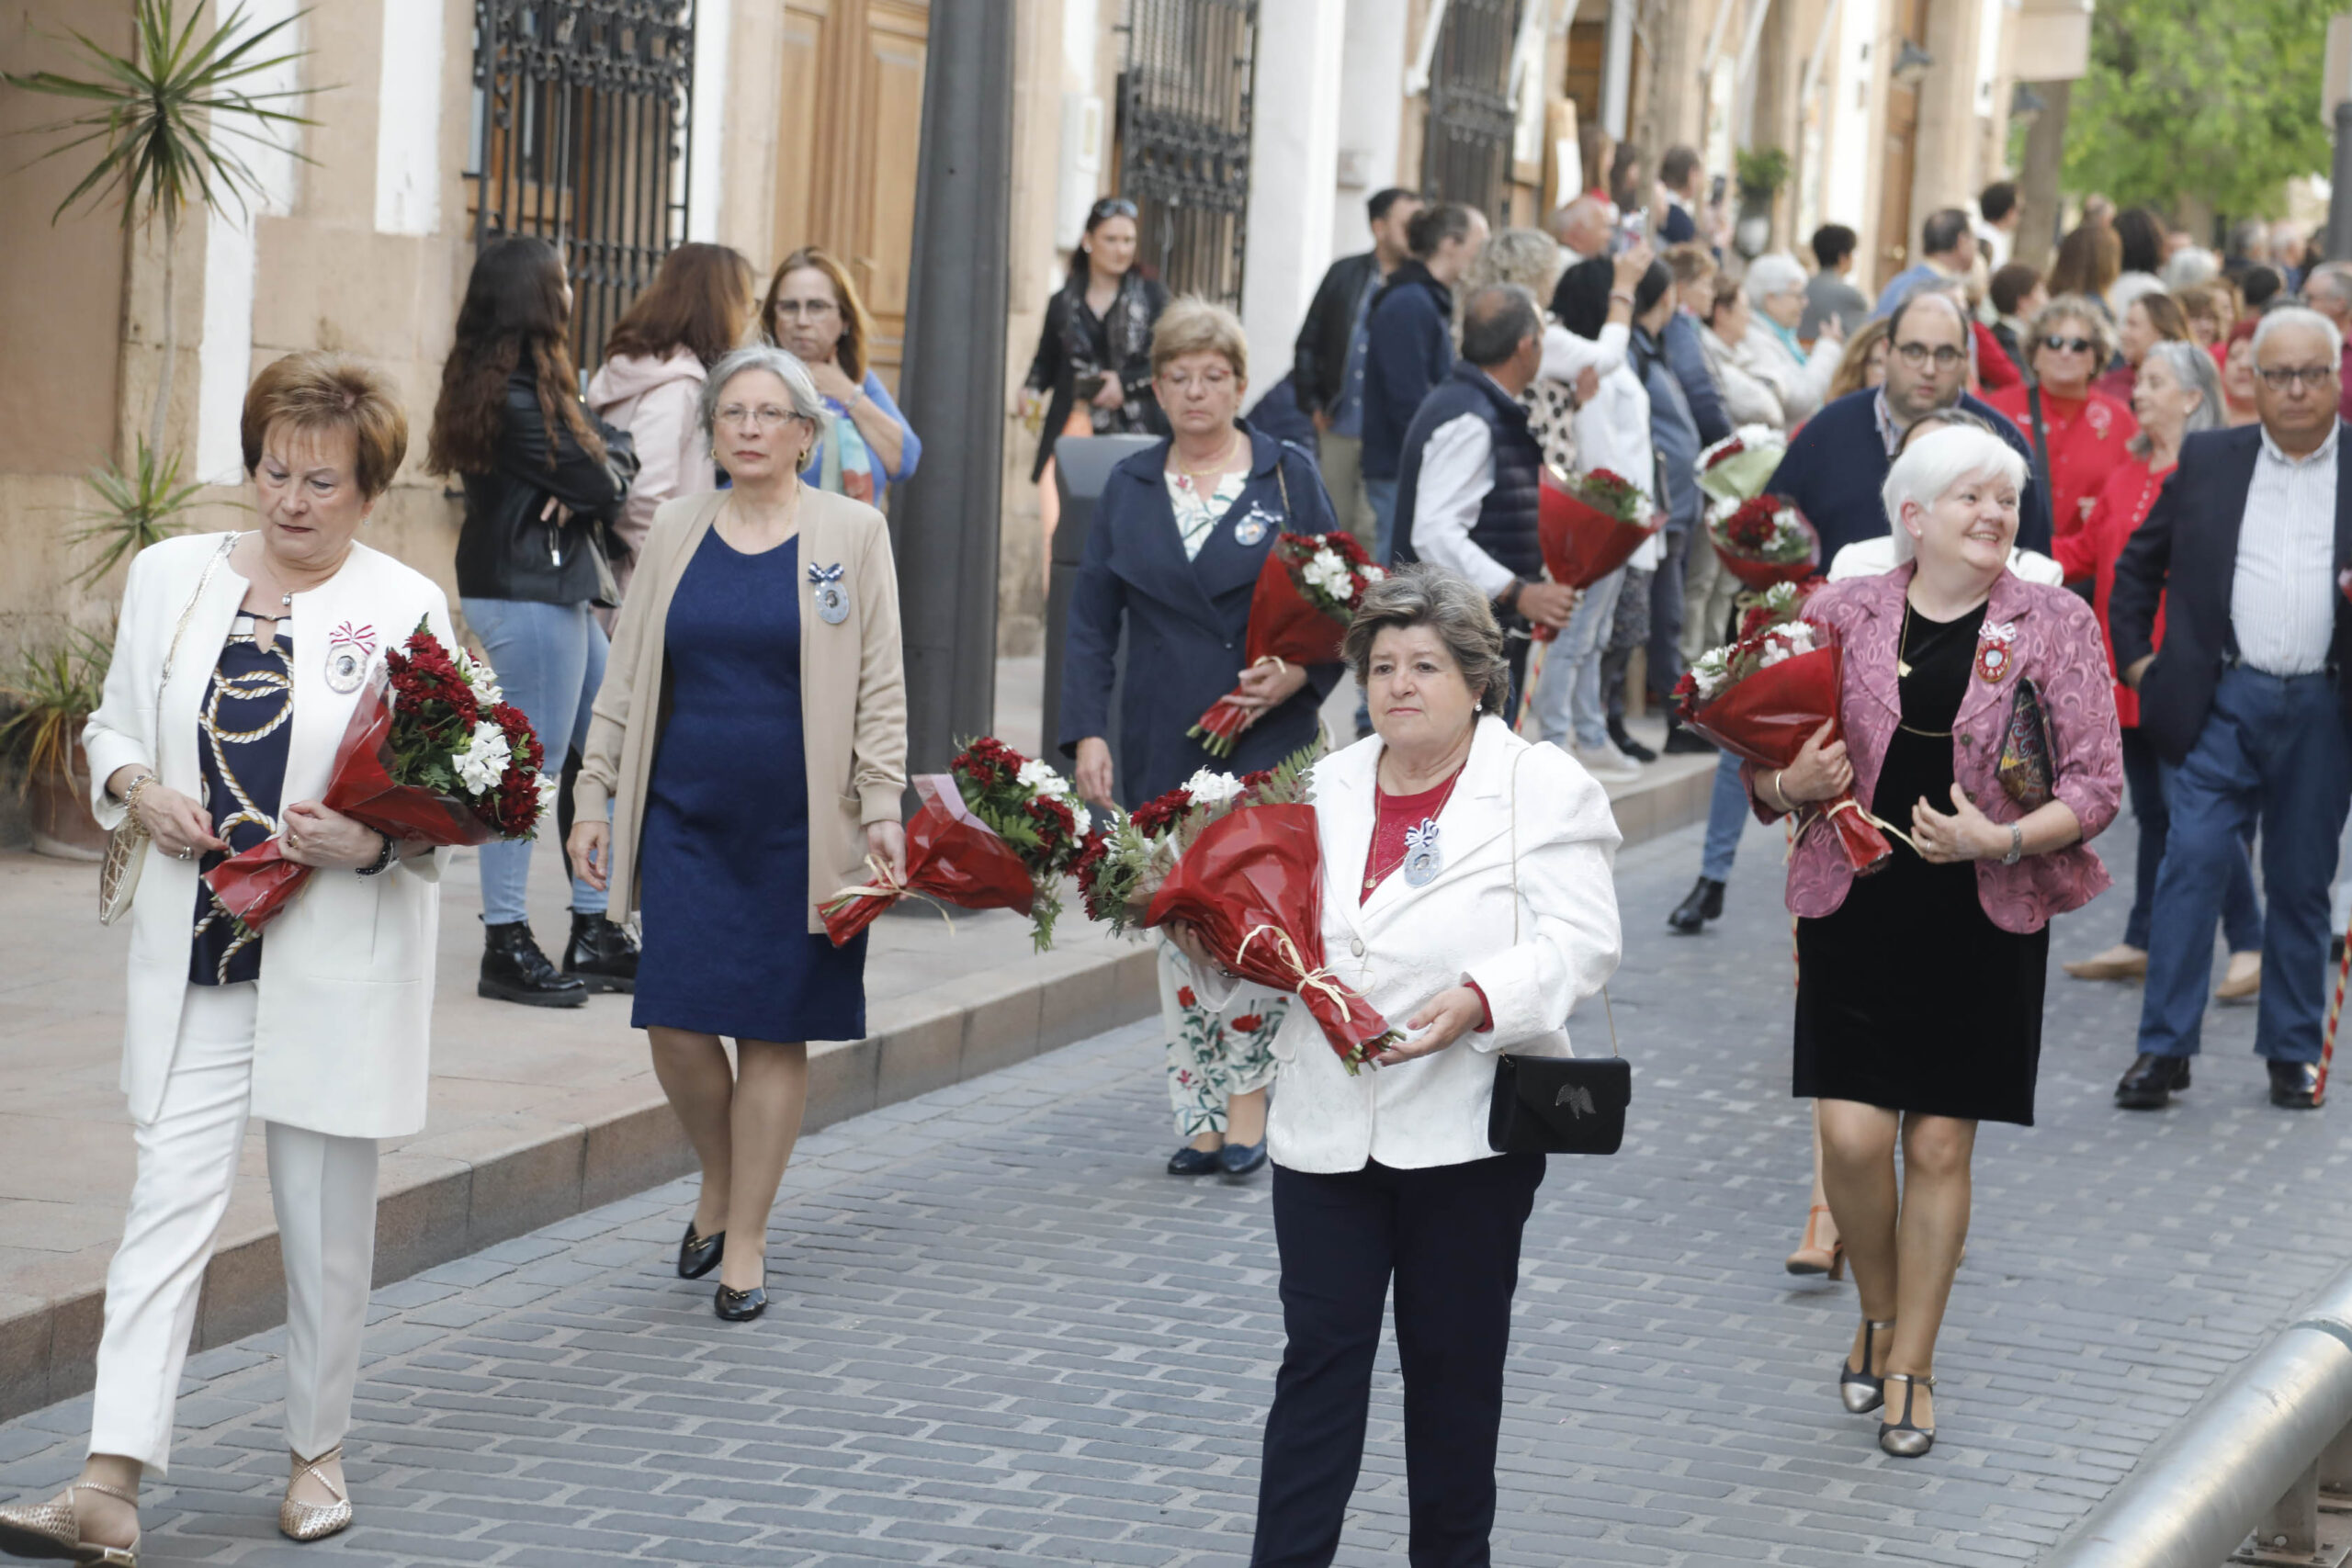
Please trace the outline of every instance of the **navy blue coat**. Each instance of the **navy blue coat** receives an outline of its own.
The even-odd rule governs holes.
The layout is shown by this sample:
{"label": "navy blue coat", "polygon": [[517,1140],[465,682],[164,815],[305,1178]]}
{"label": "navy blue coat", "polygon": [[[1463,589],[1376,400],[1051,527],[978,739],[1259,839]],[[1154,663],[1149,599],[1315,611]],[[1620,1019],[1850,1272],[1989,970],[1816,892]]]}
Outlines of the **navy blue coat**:
{"label": "navy blue coat", "polygon": [[1416,259],[1402,263],[1381,287],[1368,310],[1362,432],[1363,477],[1392,479],[1400,473],[1406,434],[1423,399],[1451,370],[1455,358],[1451,330],[1452,293]]}
{"label": "navy blue coat", "polygon": [[[1886,536],[1892,528],[1880,494],[1892,465],[1876,424],[1875,389],[1862,389],[1830,402],[1797,431],[1766,490],[1795,503],[1820,534],[1824,570],[1844,545]],[[2025,438],[2007,418],[1972,395],[1963,394],[1959,406],[1986,422],[2028,464],[2029,478],[2021,500],[2017,546],[2048,554],[2052,538],[2049,500],[2031,480],[2031,453]]]}
{"label": "navy blue coat", "polygon": [[1728,437],[1734,432],[1702,342],[1697,318],[1679,309],[1666,324],[1661,339],[1667,364],[1680,387],[1702,447],[1711,446]]}
{"label": "navy blue coat", "polygon": [[[2178,463],[2117,561],[2109,605],[2109,632],[2117,668],[2123,669],[2152,652],[2154,621],[2161,604],[2165,619],[2165,641],[2140,682],[2140,727],[2163,759],[2183,763],[2203,730],[2222,673],[2237,653],[2232,611],[2235,570],[2245,510],[2261,447],[2262,429],[2253,425],[2190,434],[2183,444]],[[2335,565],[2340,575],[2352,562],[2352,440],[2338,434]],[[2352,724],[2352,684],[2341,672],[2352,669],[2352,604],[2333,594],[2335,619],[2329,662],[2346,724]]]}
{"label": "navy blue coat", "polygon": [[1191,562],[1186,560],[1165,481],[1170,441],[1139,451],[1114,468],[1096,505],[1069,610],[1057,746],[1072,757],[1080,739],[1107,736],[1116,649],[1124,622],[1128,642],[1115,770],[1115,796],[1130,807],[1176,787],[1203,766],[1238,773],[1272,766],[1314,740],[1318,709],[1343,672],[1340,663],[1313,666],[1301,691],[1241,733],[1234,756],[1219,761],[1185,734],[1205,710],[1235,687],[1242,670],[1252,592],[1278,533],[1330,533],[1340,527],[1314,462],[1304,450],[1279,442],[1242,423],[1253,444],[1250,481]]}

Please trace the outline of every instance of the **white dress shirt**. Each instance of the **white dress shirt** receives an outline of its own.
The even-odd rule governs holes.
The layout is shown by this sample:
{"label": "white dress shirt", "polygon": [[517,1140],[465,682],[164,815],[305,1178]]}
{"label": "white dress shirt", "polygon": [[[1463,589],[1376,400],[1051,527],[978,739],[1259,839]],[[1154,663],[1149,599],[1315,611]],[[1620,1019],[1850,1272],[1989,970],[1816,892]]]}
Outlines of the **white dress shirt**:
{"label": "white dress shirt", "polygon": [[1419,558],[1460,574],[1492,600],[1506,590],[1516,575],[1474,542],[1469,534],[1494,483],[1491,433],[1485,420],[1474,413],[1462,415],[1433,429],[1423,448],[1416,494],[1411,545]]}
{"label": "white dress shirt", "polygon": [[2277,676],[2306,675],[2324,668],[2333,638],[2336,589],[2334,571],[2339,423],[2318,449],[2301,460],[2289,457],[2265,431],[2243,514],[2232,593],[2232,620],[2241,660],[2248,667]]}

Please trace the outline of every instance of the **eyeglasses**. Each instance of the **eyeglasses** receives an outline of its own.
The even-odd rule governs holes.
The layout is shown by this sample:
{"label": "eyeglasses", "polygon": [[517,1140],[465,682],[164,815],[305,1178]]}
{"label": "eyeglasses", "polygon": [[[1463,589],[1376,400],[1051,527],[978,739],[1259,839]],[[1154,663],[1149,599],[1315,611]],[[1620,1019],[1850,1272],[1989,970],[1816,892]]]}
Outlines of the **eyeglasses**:
{"label": "eyeglasses", "polygon": [[2062,338],[2055,336],[2048,336],[2041,339],[2039,346],[2052,352],[2072,353],[2091,353],[2097,346],[2095,341],[2085,337]]}
{"label": "eyeglasses", "polygon": [[1905,364],[1916,368],[1924,367],[1931,361],[1939,370],[1952,368],[1965,358],[1964,350],[1948,345],[1933,347],[1915,342],[1894,345],[1894,351]]}
{"label": "eyeglasses", "polygon": [[1138,216],[1137,206],[1127,198],[1113,197],[1100,199],[1089,209],[1088,227],[1092,226],[1112,218],[1120,217],[1134,219]]}
{"label": "eyeglasses", "polygon": [[2307,386],[2316,389],[2324,386],[2337,376],[2339,367],[2332,366],[2307,366],[2300,367],[2258,369],[2256,373],[2265,386],[2275,391],[2283,391],[2298,385]]}
{"label": "eyeglasses", "polygon": [[839,306],[834,301],[827,299],[778,299],[774,308],[775,317],[786,320],[817,320],[838,313]]}
{"label": "eyeglasses", "polygon": [[787,424],[797,416],[793,411],[775,405],[763,405],[755,409],[736,405],[729,405],[718,411],[715,417],[717,423],[733,428],[750,428],[780,427]]}
{"label": "eyeglasses", "polygon": [[1172,391],[1180,394],[1192,392],[1196,388],[1208,392],[1217,391],[1231,384],[1234,378],[1229,371],[1213,368],[1195,373],[1170,371],[1163,373],[1160,378]]}

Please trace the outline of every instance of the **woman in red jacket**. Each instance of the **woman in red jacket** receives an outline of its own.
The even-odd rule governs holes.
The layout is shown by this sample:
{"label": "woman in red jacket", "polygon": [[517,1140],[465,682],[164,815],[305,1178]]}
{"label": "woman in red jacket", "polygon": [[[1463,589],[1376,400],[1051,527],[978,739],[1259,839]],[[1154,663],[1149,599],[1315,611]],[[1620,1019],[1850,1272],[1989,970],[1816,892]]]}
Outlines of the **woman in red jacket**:
{"label": "woman in red jacket", "polygon": [[2047,464],[2053,539],[2064,540],[2081,528],[2109,475],[2126,460],[2125,445],[2139,430],[2130,407],[2092,387],[2092,379],[2115,351],[2113,332],[2096,302],[2081,295],[2060,295],[2037,316],[2026,347],[2031,384],[1987,392],[1985,400],[2010,419],[2025,435],[2038,470]]}
{"label": "woman in red jacket", "polygon": [[[2096,615],[2105,636],[2117,558],[2154,503],[2188,434],[2220,428],[2224,424],[2222,383],[2209,354],[2192,343],[2159,342],[2144,354],[2132,398],[2140,432],[2128,443],[2130,457],[2110,473],[2084,527],[2056,540],[2055,554],[2069,581],[2092,578]],[[2136,886],[2122,942],[2092,958],[2064,964],[2066,973],[2078,979],[2135,979],[2145,976],[2153,895],[2169,822],[2154,750],[2137,727],[2137,694],[2119,682],[2115,688],[2126,785],[2139,829]],[[2223,924],[2231,953],[2227,974],[2215,994],[2227,1000],[2252,997],[2259,987],[2262,922],[2247,855],[2240,855],[2233,869],[2223,899]],[[2155,637],[2161,642],[2164,615],[2159,608]]]}

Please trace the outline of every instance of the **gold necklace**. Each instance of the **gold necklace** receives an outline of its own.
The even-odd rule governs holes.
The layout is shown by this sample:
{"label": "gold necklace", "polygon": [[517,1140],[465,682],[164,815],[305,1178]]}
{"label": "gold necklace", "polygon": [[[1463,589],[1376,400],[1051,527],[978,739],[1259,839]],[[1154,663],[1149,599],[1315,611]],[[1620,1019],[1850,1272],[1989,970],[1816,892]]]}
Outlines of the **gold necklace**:
{"label": "gold necklace", "polygon": [[1238,438],[1238,432],[1234,432],[1221,447],[1205,468],[1194,468],[1185,461],[1181,453],[1176,454],[1180,473],[1189,486],[1196,486],[1198,480],[1211,475],[1223,475],[1225,464],[1228,461]]}

